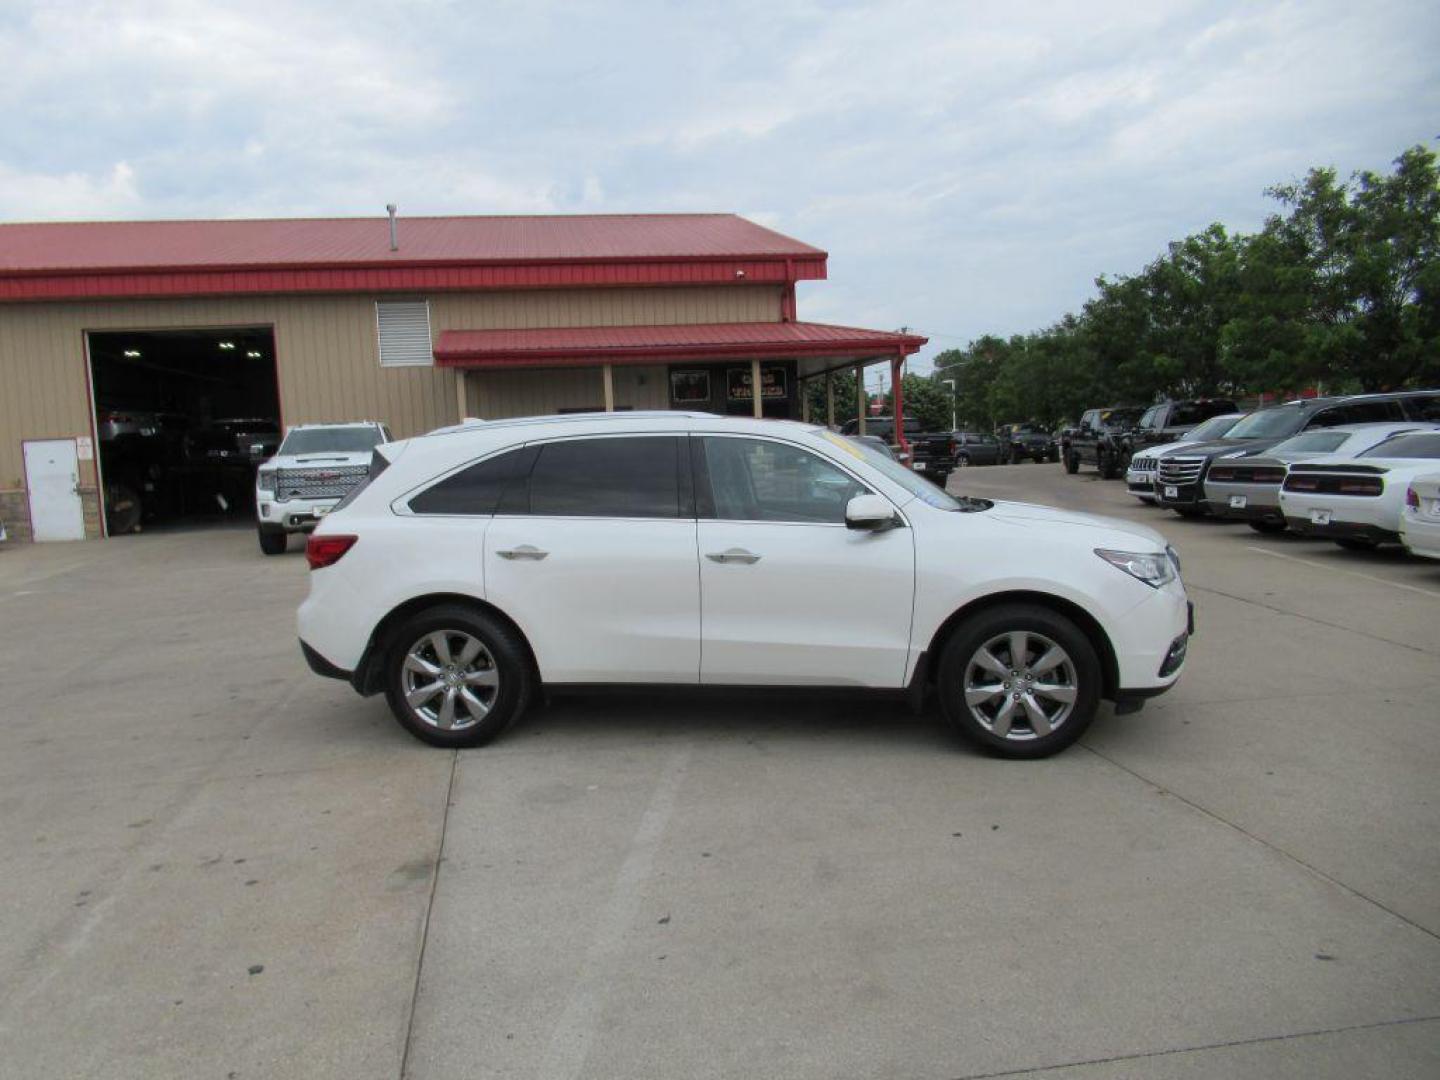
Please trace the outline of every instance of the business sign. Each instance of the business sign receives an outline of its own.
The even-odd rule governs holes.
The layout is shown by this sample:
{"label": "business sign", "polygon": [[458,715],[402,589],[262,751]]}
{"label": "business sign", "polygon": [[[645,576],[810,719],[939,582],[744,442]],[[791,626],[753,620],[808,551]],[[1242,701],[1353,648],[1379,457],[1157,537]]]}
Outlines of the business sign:
{"label": "business sign", "polygon": [[[786,369],[782,366],[761,366],[761,400],[784,400],[787,396]],[[727,396],[730,401],[745,402],[753,402],[752,373],[751,367],[727,369]]]}

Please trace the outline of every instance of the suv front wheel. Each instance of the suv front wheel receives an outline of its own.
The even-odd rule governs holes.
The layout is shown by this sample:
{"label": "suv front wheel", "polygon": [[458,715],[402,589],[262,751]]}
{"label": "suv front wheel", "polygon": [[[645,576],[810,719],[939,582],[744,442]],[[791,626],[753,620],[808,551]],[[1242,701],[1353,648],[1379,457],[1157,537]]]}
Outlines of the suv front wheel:
{"label": "suv front wheel", "polygon": [[499,735],[526,709],[536,681],[525,646],[516,633],[505,624],[480,611],[447,603],[409,617],[393,636],[385,661],[385,689],[393,713],[403,726],[420,740],[437,746],[454,748],[484,745]]}
{"label": "suv front wheel", "polygon": [[1093,645],[1073,621],[1050,609],[1034,605],[1008,604],[979,613],[961,624],[943,649],[937,674],[938,693],[946,718],[969,740],[1008,758],[1037,758],[1052,755],[1074,743],[1092,723],[1101,694],[1101,668]]}

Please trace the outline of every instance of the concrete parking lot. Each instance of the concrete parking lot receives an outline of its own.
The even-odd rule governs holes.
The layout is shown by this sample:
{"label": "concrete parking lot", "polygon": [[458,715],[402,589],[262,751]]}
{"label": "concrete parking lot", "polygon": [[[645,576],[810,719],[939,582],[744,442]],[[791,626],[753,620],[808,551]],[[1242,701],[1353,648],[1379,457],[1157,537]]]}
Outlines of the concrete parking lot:
{"label": "concrete parking lot", "polygon": [[951,489],[1112,513],[1157,524],[1181,551],[1200,630],[1179,688],[1134,717],[1103,714],[1081,744],[1051,761],[1012,764],[975,753],[930,717],[868,702],[613,698],[561,701],[533,713],[494,747],[456,754],[423,747],[397,728],[383,703],[308,673],[294,643],[293,612],[306,587],[303,557],[262,558],[249,531],[192,532],[0,550],[0,1072],[19,1077],[815,1078],[1436,1077],[1440,1061],[1440,565],[1174,518],[1139,506],[1120,486],[1044,464],[962,471]]}

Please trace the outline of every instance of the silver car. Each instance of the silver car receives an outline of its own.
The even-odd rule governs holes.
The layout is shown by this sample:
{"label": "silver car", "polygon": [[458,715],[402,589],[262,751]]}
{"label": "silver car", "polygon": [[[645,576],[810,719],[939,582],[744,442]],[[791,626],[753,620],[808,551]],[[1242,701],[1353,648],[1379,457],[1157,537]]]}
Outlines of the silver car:
{"label": "silver car", "polygon": [[1342,425],[1302,432],[1258,454],[1249,453],[1242,447],[1215,459],[1204,479],[1201,504],[1214,517],[1246,521],[1252,529],[1264,533],[1285,531],[1286,525],[1279,503],[1279,493],[1290,464],[1322,456],[1355,456],[1395,434],[1437,426],[1414,421]]}

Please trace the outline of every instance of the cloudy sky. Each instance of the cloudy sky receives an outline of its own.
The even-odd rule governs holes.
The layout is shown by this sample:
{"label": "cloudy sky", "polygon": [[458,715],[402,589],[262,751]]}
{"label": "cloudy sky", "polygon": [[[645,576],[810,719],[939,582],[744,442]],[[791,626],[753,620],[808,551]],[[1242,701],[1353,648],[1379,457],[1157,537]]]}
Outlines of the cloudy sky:
{"label": "cloudy sky", "polygon": [[1430,2],[1071,2],[949,0],[696,2],[501,0],[243,2],[0,1],[0,220],[380,214],[394,200],[403,214],[734,210],[830,251],[831,281],[801,286],[801,318],[886,328],[908,325],[932,336],[925,357],[979,335],[1037,329],[1084,302],[1097,274],[1134,271],[1173,239],[1215,220],[1252,230],[1271,208],[1262,190],[1318,164],[1382,170],[1405,147],[1440,136],[1440,5]]}

